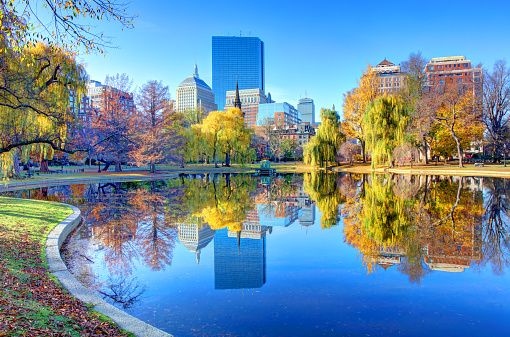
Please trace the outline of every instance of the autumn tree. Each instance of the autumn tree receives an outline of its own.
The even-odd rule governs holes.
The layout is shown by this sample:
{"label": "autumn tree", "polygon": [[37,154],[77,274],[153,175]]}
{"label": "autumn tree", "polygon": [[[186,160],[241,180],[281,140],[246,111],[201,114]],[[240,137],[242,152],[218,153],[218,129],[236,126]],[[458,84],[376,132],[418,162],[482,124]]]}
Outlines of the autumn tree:
{"label": "autumn tree", "polygon": [[363,118],[363,123],[365,131],[365,140],[368,148],[371,152],[372,160],[372,168],[374,169],[379,162],[383,159],[387,159],[389,166],[393,168],[393,161],[392,157],[393,151],[396,147],[403,143],[405,131],[408,123],[408,112],[402,100],[392,96],[383,96],[368,105]]}
{"label": "autumn tree", "polygon": [[510,93],[510,68],[508,68],[505,60],[499,60],[495,62],[493,70],[484,72],[483,85],[483,122],[487,132],[487,139],[492,148],[494,154],[501,153],[502,148],[504,143],[508,142],[509,133]]}
{"label": "autumn tree", "polygon": [[132,96],[129,92],[132,84],[132,82],[126,74],[117,75],[111,77],[107,76],[105,82],[105,86],[102,90],[100,108],[92,118],[91,125],[95,134],[93,141],[93,147],[101,161],[106,162],[105,171],[113,162],[115,165],[115,171],[120,173],[122,162],[126,162],[130,159],[129,154],[135,147],[134,135],[137,118]]}
{"label": "autumn tree", "polygon": [[76,63],[75,55],[68,53],[53,50],[47,46],[40,44],[32,48],[16,52],[10,48],[5,39],[4,35],[0,34],[0,160],[2,170],[5,174],[19,153],[26,161],[31,152],[39,152],[41,159],[51,159],[55,150],[71,153],[76,152],[69,143],[68,130],[74,122],[74,117],[69,108],[70,97],[74,94],[80,94],[84,92],[87,77],[83,66]]}
{"label": "autumn tree", "polygon": [[457,83],[453,78],[447,77],[444,83],[431,88],[422,102],[424,111],[429,115],[431,119],[449,132],[455,143],[459,160],[459,167],[463,167],[463,148],[459,133],[465,130],[471,134],[470,141],[472,142],[483,139],[483,126],[481,122],[481,111],[478,100],[476,99],[473,84],[469,84]]}
{"label": "autumn tree", "polygon": [[162,82],[154,81],[149,81],[142,86],[137,96],[137,102],[136,125],[137,129],[135,137],[136,141],[136,145],[131,155],[139,166],[149,164],[151,174],[156,172],[156,163],[160,163],[166,160],[171,160],[175,162],[180,156],[179,151],[182,146],[182,137],[179,133],[183,126],[183,119],[179,114],[172,111],[169,103],[170,99],[170,95],[167,86],[163,86]]}
{"label": "autumn tree", "polygon": [[337,154],[341,144],[345,139],[345,135],[340,130],[340,119],[337,111],[323,108],[321,111],[321,120],[322,122],[316,133],[304,147],[304,151],[303,155],[305,163],[310,163],[315,166],[326,166],[330,163],[337,162]]}
{"label": "autumn tree", "polygon": [[400,89],[397,94],[404,102],[409,112],[410,119],[407,131],[407,140],[414,147],[418,149],[425,160],[425,163],[428,163],[428,152],[431,140],[430,131],[433,121],[428,114],[423,111],[420,103],[423,98],[426,91],[427,78],[424,69],[428,61],[422,55],[420,51],[416,53],[411,53],[406,61],[402,62],[401,70],[405,75],[403,81],[403,85]]}
{"label": "autumn tree", "polygon": [[32,0],[7,1],[1,0],[0,6],[2,33],[8,40],[9,44],[18,51],[25,48],[35,47],[39,41],[48,45],[50,49],[66,52],[75,51],[81,49],[87,52],[95,52],[104,53],[104,48],[112,46],[111,37],[91,26],[89,22],[96,22],[100,20],[105,20],[117,22],[124,28],[133,28],[133,16],[126,14],[127,8],[125,4],[115,0],[96,0],[92,2],[82,1],[70,1],[56,0],[40,2]]}
{"label": "autumn tree", "polygon": [[196,126],[201,132],[193,134],[199,137],[190,140],[196,142],[202,139],[208,144],[205,148],[212,157],[217,168],[217,154],[222,152],[225,156],[225,165],[229,167],[231,155],[238,154],[242,159],[246,151],[248,151],[248,146],[251,142],[251,131],[245,127],[242,111],[236,108],[231,108],[225,112],[221,111],[216,111],[210,112],[208,116],[200,124]]}
{"label": "autumn tree", "polygon": [[371,66],[367,64],[367,69],[362,72],[361,78],[357,82],[359,86],[344,94],[343,103],[343,112],[342,131],[345,135],[347,139],[355,139],[359,141],[361,146],[363,162],[366,162],[366,157],[364,131],[364,127],[362,122],[364,113],[368,104],[374,100],[380,95],[379,90],[379,81],[377,77],[377,72],[373,71]]}
{"label": "autumn tree", "polygon": [[42,2],[23,0],[21,1],[0,1],[0,20],[2,28],[0,32],[0,106],[5,128],[0,149],[0,160],[5,174],[8,166],[22,154],[27,159],[26,153],[38,151],[43,159],[43,163],[52,157],[55,150],[73,153],[79,150],[86,150],[73,145],[66,136],[73,117],[68,108],[70,96],[81,97],[86,79],[84,68],[75,62],[75,53],[79,51],[103,53],[105,47],[111,45],[111,39],[90,25],[90,21],[105,19],[116,21],[127,27],[132,27],[132,18],[126,14],[126,7],[116,1],[73,2],[55,1],[46,1]]}

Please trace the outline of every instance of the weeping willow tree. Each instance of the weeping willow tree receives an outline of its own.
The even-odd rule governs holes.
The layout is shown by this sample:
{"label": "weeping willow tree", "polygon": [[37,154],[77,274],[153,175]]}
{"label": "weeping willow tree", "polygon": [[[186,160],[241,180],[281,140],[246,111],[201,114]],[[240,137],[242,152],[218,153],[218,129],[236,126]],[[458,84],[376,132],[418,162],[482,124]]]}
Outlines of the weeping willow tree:
{"label": "weeping willow tree", "polygon": [[321,109],[321,120],[322,122],[317,131],[315,136],[311,138],[309,143],[304,146],[303,152],[304,162],[316,166],[324,167],[330,162],[337,163],[337,152],[342,142],[345,141],[345,135],[340,132],[340,119],[338,113],[334,109]]}
{"label": "weeping willow tree", "polygon": [[75,99],[76,106],[84,91],[87,77],[84,67],[76,62],[74,54],[56,50],[42,44],[38,44],[34,47],[23,49],[10,48],[9,43],[0,33],[0,168],[5,176],[13,165],[18,165],[18,153],[26,160],[31,152],[36,153],[43,159],[52,159],[55,149],[73,154],[77,149],[70,150],[68,130],[74,122],[74,115],[70,108],[70,100]]}
{"label": "weeping willow tree", "polygon": [[405,130],[409,122],[409,115],[405,104],[403,100],[394,96],[383,96],[368,104],[363,117],[363,124],[365,132],[365,138],[367,149],[371,152],[373,170],[379,162],[386,159],[390,167],[393,167],[393,160],[392,155],[395,148],[404,143]]}
{"label": "weeping willow tree", "polygon": [[321,224],[322,228],[329,228],[337,225],[340,220],[340,205],[344,203],[346,199],[345,198],[340,191],[340,183],[337,181],[338,175],[321,171],[321,172],[306,173],[304,177],[304,191],[309,194],[310,198],[316,202],[320,212],[322,213],[321,220]]}

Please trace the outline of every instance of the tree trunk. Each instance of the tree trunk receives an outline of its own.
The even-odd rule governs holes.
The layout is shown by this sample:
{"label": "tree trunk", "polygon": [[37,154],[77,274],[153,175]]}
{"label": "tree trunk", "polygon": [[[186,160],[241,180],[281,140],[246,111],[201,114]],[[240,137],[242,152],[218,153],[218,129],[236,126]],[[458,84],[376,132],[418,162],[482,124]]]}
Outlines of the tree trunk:
{"label": "tree trunk", "polygon": [[230,153],[228,152],[224,152],[226,157],[225,164],[226,162],[225,166],[227,167],[230,167]]}
{"label": "tree trunk", "polygon": [[459,168],[463,168],[462,151],[460,142],[453,129],[453,127],[449,130],[451,130],[452,137],[454,138],[455,142],[456,142],[459,159]]}
{"label": "tree trunk", "polygon": [[156,173],[156,167],[154,162],[151,162],[150,165],[150,173]]}
{"label": "tree trunk", "polygon": [[362,157],[363,163],[366,163],[366,156],[365,141],[361,141]]}
{"label": "tree trunk", "polygon": [[21,175],[19,161],[17,150],[15,150],[16,152],[13,157],[13,161],[14,177],[17,179],[21,179]]}
{"label": "tree trunk", "polygon": [[112,163],[113,162],[109,161],[105,163],[105,168],[104,166],[103,171],[107,171],[109,167]]}
{"label": "tree trunk", "polygon": [[49,172],[48,164],[48,160],[46,159],[42,159],[44,160],[41,160],[40,168],[40,172]]}
{"label": "tree trunk", "polygon": [[424,148],[425,160],[425,164],[428,165],[428,153],[427,148],[428,150],[428,146],[425,135],[423,138],[424,144],[425,145]]}
{"label": "tree trunk", "polygon": [[213,155],[213,159],[215,167],[216,168],[218,168],[216,157],[216,149],[214,149]]}
{"label": "tree trunk", "polygon": [[115,172],[121,172],[122,170],[121,166],[121,162],[115,162]]}

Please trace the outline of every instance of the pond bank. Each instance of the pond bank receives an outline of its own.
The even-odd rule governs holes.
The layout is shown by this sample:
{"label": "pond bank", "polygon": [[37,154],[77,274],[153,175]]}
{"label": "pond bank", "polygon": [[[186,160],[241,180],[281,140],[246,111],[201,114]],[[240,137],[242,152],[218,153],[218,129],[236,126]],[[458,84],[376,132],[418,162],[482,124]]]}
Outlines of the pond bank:
{"label": "pond bank", "polygon": [[0,197],[0,273],[2,280],[0,284],[0,309],[2,313],[0,328],[0,335],[34,335],[105,336],[133,336],[93,311],[85,304],[70,294],[56,281],[55,276],[48,272],[46,256],[43,248],[48,234],[53,228],[70,216],[73,212],[67,205],[40,201]]}
{"label": "pond bank", "polygon": [[[376,174],[386,174],[391,173],[409,175],[434,175],[457,176],[497,177],[502,178],[510,178],[510,166],[506,167],[506,168],[500,165],[487,165],[484,167],[475,167],[471,163],[462,168],[457,166],[439,165],[418,165],[411,167],[381,168],[377,168],[375,171]],[[370,164],[356,164],[352,166],[346,165],[332,168],[332,171],[344,173],[367,174],[371,174],[374,172],[371,168]]]}

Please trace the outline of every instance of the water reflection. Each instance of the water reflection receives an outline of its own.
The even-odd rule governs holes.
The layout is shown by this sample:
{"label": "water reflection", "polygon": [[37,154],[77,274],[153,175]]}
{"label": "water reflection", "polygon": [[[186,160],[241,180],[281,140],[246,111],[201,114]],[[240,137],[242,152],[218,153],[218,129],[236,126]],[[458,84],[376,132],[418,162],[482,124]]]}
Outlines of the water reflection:
{"label": "water reflection", "polygon": [[[215,174],[181,175],[178,179],[163,181],[96,184],[63,186],[27,191],[8,192],[7,195],[66,202],[78,205],[82,210],[87,223],[75,236],[76,253],[70,263],[77,274],[85,283],[98,283],[94,273],[92,252],[100,252],[109,272],[128,283],[136,267],[143,266],[153,271],[159,271],[171,266],[176,246],[179,242],[196,256],[196,262],[200,264],[201,252],[214,241],[214,284],[216,289],[252,289],[262,287],[266,282],[266,246],[272,244],[269,238],[274,229],[298,225],[308,228],[319,218],[323,231],[342,224],[344,242],[358,250],[361,263],[369,274],[377,270],[395,267],[413,283],[420,284],[432,271],[461,272],[468,268],[481,270],[489,266],[496,275],[502,275],[510,263],[510,243],[508,231],[510,206],[507,195],[510,190],[510,183],[503,179],[460,177],[384,175],[342,175],[324,172],[315,172],[302,175],[288,175],[276,178],[259,178],[246,175]],[[99,287],[108,287],[104,282]]]}

